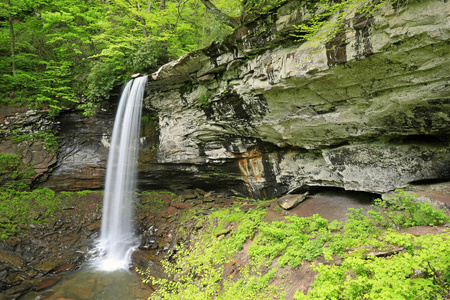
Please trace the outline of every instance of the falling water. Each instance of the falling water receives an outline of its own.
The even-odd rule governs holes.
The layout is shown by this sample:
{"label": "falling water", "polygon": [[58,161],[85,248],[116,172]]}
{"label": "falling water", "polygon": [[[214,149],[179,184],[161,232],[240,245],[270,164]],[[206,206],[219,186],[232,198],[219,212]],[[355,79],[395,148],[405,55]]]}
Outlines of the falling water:
{"label": "falling water", "polygon": [[110,271],[129,268],[130,256],[137,243],[137,239],[134,234],[132,218],[136,184],[136,170],[139,141],[142,102],[147,76],[135,78],[127,83],[122,94],[115,120],[112,137],[108,160],[103,205],[101,232],[98,248],[103,255],[97,265],[100,270]]}

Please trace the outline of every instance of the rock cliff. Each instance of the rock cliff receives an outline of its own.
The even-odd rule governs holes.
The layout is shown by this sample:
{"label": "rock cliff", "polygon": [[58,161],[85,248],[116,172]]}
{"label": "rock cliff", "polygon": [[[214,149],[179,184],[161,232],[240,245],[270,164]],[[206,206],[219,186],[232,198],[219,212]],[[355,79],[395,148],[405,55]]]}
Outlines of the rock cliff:
{"label": "rock cliff", "polygon": [[141,185],[151,187],[168,187],[179,188],[197,186],[231,189],[251,197],[268,198],[290,192],[304,190],[311,186],[330,186],[379,193],[387,192],[414,182],[428,180],[444,180],[450,178],[450,143],[449,32],[449,4],[440,0],[410,1],[406,8],[397,10],[387,5],[372,16],[348,16],[359,19],[350,31],[341,33],[342,42],[333,41],[314,50],[311,42],[298,42],[291,35],[296,25],[308,18],[298,1],[292,1],[271,14],[238,29],[228,40],[188,54],[161,67],[152,77],[147,86],[146,108],[157,117],[159,142],[153,144],[153,155],[142,155],[140,162]]}

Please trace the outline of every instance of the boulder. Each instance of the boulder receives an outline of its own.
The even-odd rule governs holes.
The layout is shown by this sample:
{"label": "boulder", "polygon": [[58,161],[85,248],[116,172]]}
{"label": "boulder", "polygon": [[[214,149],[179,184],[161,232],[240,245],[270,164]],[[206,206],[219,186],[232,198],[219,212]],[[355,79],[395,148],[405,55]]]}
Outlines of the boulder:
{"label": "boulder", "polygon": [[307,198],[308,194],[308,192],[307,192],[303,194],[289,194],[282,197],[278,199],[277,200],[278,205],[285,210],[288,210],[296,207]]}

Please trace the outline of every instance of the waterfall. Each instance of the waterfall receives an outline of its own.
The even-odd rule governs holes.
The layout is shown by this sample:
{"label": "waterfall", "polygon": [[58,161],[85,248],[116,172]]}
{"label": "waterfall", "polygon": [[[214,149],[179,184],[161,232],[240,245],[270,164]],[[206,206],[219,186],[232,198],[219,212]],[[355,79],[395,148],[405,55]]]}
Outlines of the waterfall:
{"label": "waterfall", "polygon": [[141,111],[144,91],[147,80],[147,76],[135,78],[127,83],[121,96],[114,124],[108,159],[103,205],[101,233],[98,245],[99,251],[103,254],[97,266],[102,270],[109,271],[129,268],[131,253],[137,245],[138,241],[134,234],[133,217],[133,207],[135,202],[136,174],[140,132]]}

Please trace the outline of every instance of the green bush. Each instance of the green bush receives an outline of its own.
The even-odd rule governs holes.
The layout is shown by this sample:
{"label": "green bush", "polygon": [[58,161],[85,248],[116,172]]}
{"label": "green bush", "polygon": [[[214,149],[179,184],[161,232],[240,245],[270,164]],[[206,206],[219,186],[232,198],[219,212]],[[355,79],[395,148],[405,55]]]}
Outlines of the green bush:
{"label": "green bush", "polygon": [[377,199],[375,201],[374,210],[369,211],[369,214],[378,226],[385,228],[393,228],[397,229],[415,226],[432,226],[442,224],[448,220],[448,218],[443,211],[439,210],[428,204],[416,201],[413,196],[402,190],[396,190],[396,194],[391,198],[385,200]]}
{"label": "green bush", "polygon": [[312,217],[305,218],[296,216],[286,217],[286,221],[275,221],[271,223],[261,223],[258,229],[259,233],[255,238],[249,249],[249,255],[258,262],[268,259],[268,265],[278,256],[278,264],[283,267],[287,264],[292,267],[300,265],[303,260],[312,260],[322,255],[324,245],[332,236],[331,232],[328,227],[328,221],[316,214]]}
{"label": "green bush", "polygon": [[19,157],[11,154],[0,154],[0,191],[4,189],[26,189],[31,184],[32,180],[35,175],[35,171],[27,168]]}
{"label": "green bush", "polygon": [[313,288],[307,295],[297,292],[294,299],[372,299],[376,300],[405,299],[447,299],[450,295],[450,241],[448,234],[432,235],[427,235],[416,237],[405,233],[400,239],[404,239],[405,235],[410,241],[410,246],[404,251],[386,258],[373,256],[364,258],[349,255],[340,266],[334,265],[314,264],[313,269],[318,272],[313,284]]}
{"label": "green bush", "polygon": [[121,83],[120,77],[124,70],[120,69],[114,64],[101,61],[96,61],[93,65],[88,75],[86,80],[87,86],[87,97],[89,101],[99,101],[103,99],[109,99],[113,88]]}
{"label": "green bush", "polygon": [[[248,238],[252,237],[265,214],[263,210],[258,209],[245,212],[238,209],[216,211],[207,217],[203,218],[201,223],[205,230],[192,243],[188,248],[183,245],[178,245],[175,257],[175,263],[163,260],[163,266],[168,278],[155,278],[148,275],[150,271],[140,271],[146,278],[145,283],[151,282],[158,286],[158,290],[149,299],[202,299],[273,299],[275,295],[282,297],[283,293],[279,288],[269,285],[270,280],[277,275],[278,269],[274,268],[263,275],[259,264],[248,264],[240,269],[240,278],[234,281],[231,277],[223,278],[225,264],[232,262],[232,256],[242,249],[242,245]],[[235,224],[236,228],[225,237],[221,234],[230,224]]]}

